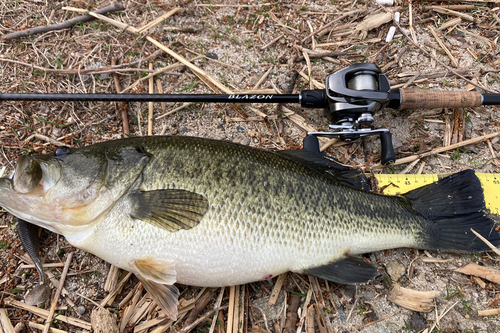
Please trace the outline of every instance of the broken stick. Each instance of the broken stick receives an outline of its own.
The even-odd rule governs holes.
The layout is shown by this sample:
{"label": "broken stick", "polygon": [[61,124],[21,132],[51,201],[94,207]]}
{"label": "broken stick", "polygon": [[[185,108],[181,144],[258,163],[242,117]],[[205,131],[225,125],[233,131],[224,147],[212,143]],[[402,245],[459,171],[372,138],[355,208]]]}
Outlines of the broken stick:
{"label": "broken stick", "polygon": [[[82,22],[86,22],[95,18],[90,15],[86,14],[81,16],[76,17],[65,22],[54,24],[46,26],[41,26],[33,28],[4,35],[1,38],[2,41],[10,40],[31,35],[54,31],[67,29],[72,27],[76,24]],[[119,3],[114,4],[94,11],[94,13],[103,14],[124,10],[123,4]]]}

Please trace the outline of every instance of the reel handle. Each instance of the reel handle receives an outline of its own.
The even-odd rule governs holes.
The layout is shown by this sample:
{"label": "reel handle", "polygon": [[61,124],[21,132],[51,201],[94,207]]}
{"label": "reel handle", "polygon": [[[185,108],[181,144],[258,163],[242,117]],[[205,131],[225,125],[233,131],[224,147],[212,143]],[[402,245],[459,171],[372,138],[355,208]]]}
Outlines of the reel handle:
{"label": "reel handle", "polygon": [[388,165],[395,163],[396,159],[396,158],[392,142],[392,135],[389,131],[385,131],[380,133],[381,149],[381,159],[380,163],[385,166]]}

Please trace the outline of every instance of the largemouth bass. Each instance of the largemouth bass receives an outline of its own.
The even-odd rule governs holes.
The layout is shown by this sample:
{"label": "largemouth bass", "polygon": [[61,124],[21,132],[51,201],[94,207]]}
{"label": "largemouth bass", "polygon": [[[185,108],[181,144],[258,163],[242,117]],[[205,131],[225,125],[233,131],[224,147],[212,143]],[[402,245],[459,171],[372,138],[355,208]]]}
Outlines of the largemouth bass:
{"label": "largemouth bass", "polygon": [[25,156],[20,158],[12,177],[0,179],[0,206],[17,217],[65,236],[71,244],[94,254],[116,266],[133,272],[171,317],[176,317],[178,291],[174,283],[213,287],[242,284],[265,279],[290,271],[312,275],[340,283],[366,283],[377,274],[376,268],[355,255],[378,250],[402,247],[460,252],[474,252],[488,250],[487,246],[470,231],[471,227],[495,245],[500,244],[500,236],[485,208],[481,186],[473,171],[464,171],[399,197],[384,196],[360,189],[363,185],[360,174],[346,170],[319,153],[300,151],[274,153],[232,143],[189,137],[143,137],[106,142],[80,148],[58,148],[53,155]]}

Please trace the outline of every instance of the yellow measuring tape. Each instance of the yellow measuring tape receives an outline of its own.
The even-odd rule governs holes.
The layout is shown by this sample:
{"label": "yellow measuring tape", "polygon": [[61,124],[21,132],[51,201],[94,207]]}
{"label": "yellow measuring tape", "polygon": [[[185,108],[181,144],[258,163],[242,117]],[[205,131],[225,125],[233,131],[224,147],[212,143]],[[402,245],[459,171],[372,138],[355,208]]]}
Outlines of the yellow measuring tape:
{"label": "yellow measuring tape", "polygon": [[[437,181],[440,177],[444,177],[436,174],[375,174],[378,183],[379,189],[385,187],[383,191],[384,194],[393,195],[405,193],[416,188],[430,184]],[[486,173],[476,173],[477,177],[480,179],[484,193],[486,207],[494,214],[500,215],[500,174]]]}

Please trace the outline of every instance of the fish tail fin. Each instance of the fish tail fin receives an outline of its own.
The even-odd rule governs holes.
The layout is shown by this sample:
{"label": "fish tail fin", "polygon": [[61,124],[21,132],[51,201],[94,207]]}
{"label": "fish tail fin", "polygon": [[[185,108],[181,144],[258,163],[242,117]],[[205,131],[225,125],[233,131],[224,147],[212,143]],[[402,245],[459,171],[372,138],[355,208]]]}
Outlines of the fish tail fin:
{"label": "fish tail fin", "polygon": [[471,229],[482,236],[495,246],[500,246],[500,233],[495,230],[496,224],[489,213],[485,206],[484,196],[480,181],[473,170],[466,170],[441,179],[435,183],[411,191],[403,195],[412,202],[412,207],[425,217],[422,230],[418,236],[418,249],[441,250],[455,252],[479,252],[489,250],[488,245],[474,234]]}

